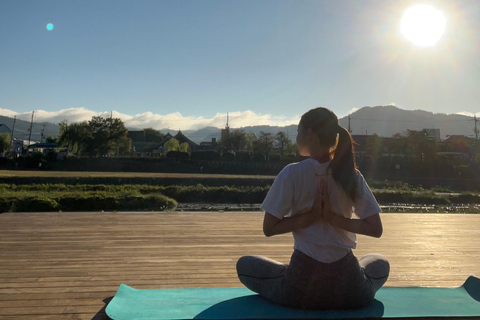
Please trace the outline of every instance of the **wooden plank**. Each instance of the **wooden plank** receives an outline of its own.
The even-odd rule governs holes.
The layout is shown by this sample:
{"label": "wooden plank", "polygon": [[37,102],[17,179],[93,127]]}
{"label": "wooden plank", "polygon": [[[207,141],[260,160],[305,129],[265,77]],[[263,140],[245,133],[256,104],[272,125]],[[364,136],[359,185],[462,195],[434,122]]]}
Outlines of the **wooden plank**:
{"label": "wooden plank", "polygon": [[[235,263],[240,256],[248,254],[261,254],[288,264],[294,242],[290,234],[268,238],[263,236],[261,228],[263,212],[213,213],[174,213],[65,213],[0,214],[0,319],[104,319],[104,299],[114,295],[121,282],[138,288],[225,287],[237,287],[241,285],[236,276]],[[480,272],[480,251],[476,242],[480,235],[480,215],[456,214],[383,214],[384,235],[379,239],[360,236],[355,254],[360,257],[371,252],[383,253],[391,262],[391,273],[386,286],[432,286],[459,287],[468,276]]]}

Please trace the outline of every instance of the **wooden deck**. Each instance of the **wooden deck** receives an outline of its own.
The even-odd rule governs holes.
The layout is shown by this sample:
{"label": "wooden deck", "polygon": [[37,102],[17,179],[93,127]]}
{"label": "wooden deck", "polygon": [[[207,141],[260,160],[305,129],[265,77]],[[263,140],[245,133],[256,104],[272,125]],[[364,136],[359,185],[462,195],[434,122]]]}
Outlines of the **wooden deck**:
{"label": "wooden deck", "polygon": [[[227,213],[82,213],[0,214],[0,319],[106,319],[104,308],[108,298],[113,296],[121,282],[137,288],[224,287],[242,286],[236,277],[235,264],[239,257],[246,254],[263,254],[288,264],[293,242],[291,235],[264,238],[261,229],[262,213]],[[361,236],[355,253],[358,257],[370,252],[383,253],[391,261],[391,273],[386,286],[436,286],[459,287],[470,274],[480,275],[480,250],[478,244],[480,237],[480,215],[418,214],[383,214],[384,235],[380,240]]]}

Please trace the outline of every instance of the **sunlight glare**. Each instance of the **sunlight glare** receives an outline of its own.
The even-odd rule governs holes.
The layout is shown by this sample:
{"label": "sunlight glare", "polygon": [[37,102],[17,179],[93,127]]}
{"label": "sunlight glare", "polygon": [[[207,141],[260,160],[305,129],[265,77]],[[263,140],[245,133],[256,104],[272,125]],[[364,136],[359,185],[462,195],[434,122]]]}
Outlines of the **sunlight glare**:
{"label": "sunlight glare", "polygon": [[445,30],[446,20],[442,12],[428,5],[417,5],[407,9],[404,14],[401,20],[401,32],[406,39],[419,46],[433,46],[442,36]]}

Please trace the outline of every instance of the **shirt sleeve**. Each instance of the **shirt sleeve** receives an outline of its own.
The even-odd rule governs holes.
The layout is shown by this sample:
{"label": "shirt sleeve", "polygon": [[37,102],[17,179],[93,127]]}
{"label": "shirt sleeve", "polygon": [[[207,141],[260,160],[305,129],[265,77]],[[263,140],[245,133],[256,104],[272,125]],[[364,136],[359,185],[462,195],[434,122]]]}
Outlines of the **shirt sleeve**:
{"label": "shirt sleeve", "polygon": [[267,194],[260,208],[265,211],[279,219],[282,219],[291,212],[293,200],[294,190],[294,186],[293,181],[290,177],[289,173],[288,166],[279,173]]}
{"label": "shirt sleeve", "polygon": [[377,202],[373,194],[367,184],[362,174],[357,170],[357,190],[354,203],[355,214],[358,218],[363,219],[378,213],[382,212],[382,211]]}

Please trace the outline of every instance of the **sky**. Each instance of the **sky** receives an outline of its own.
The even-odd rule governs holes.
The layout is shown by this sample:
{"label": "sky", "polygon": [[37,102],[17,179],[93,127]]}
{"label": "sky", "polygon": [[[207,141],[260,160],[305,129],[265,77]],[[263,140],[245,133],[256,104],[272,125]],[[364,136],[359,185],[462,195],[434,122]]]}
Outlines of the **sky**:
{"label": "sky", "polygon": [[[421,109],[437,113],[479,115],[480,51],[480,1],[464,0],[444,1],[352,0],[149,0],[41,0],[0,0],[0,115],[28,120],[35,110],[35,121],[59,122],[65,120],[72,122],[90,120],[94,115],[120,117],[128,127],[164,129],[196,129],[207,126],[224,127],[229,115],[229,127],[236,128],[253,125],[282,125],[296,124],[303,113],[314,107],[323,106],[332,109],[340,118],[364,106],[394,105],[405,110]],[[446,22],[445,33],[435,45],[421,48],[408,40],[400,33],[400,21],[405,10],[415,4],[429,4],[442,12]],[[49,23],[53,24],[53,30],[46,29]]]}

